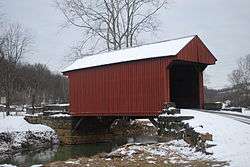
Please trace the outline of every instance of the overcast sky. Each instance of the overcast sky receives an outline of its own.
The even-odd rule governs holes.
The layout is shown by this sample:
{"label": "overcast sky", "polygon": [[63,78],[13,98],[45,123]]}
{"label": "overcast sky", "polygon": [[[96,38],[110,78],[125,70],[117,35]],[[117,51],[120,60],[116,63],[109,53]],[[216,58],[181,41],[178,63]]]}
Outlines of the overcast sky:
{"label": "overcast sky", "polygon": [[[216,64],[208,67],[206,71],[209,77],[208,87],[221,88],[229,85],[228,78],[228,74],[236,67],[236,63],[239,58],[250,53],[250,0],[171,0],[168,9],[161,14],[161,30],[158,35],[153,40],[155,41],[195,34],[199,36],[218,60]],[[35,43],[33,47],[33,54],[24,60],[31,63],[38,62],[47,64],[50,69],[54,71],[60,71],[66,65],[65,56],[70,53],[70,48],[79,38],[79,31],[73,28],[65,30],[60,30],[60,25],[65,21],[61,14],[54,6],[53,0],[0,0],[2,13],[4,13],[7,20],[20,23],[30,30],[33,35]]]}

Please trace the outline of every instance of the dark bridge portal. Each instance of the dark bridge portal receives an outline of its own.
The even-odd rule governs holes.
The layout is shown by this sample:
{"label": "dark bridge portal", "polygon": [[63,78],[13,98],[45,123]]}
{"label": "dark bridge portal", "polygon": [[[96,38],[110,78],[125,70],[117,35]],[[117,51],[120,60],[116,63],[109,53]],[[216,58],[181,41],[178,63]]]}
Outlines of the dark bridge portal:
{"label": "dark bridge portal", "polygon": [[170,90],[171,101],[175,103],[178,108],[199,108],[200,106],[199,93],[200,95],[199,88],[199,72],[202,72],[201,65],[194,63],[189,63],[181,61],[177,61],[172,64],[170,68]]}

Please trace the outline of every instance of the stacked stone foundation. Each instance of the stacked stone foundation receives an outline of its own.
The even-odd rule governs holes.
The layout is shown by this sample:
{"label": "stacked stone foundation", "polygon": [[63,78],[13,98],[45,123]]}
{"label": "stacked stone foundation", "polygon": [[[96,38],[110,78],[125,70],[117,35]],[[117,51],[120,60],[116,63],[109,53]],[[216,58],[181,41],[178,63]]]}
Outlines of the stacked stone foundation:
{"label": "stacked stone foundation", "polygon": [[110,128],[112,123],[115,119],[111,117],[104,118],[96,117],[72,117],[74,116],[66,117],[62,117],[40,116],[27,116],[26,115],[25,120],[33,124],[41,124],[46,125],[50,127],[55,130],[62,145],[63,144],[69,145],[76,144],[91,143],[95,143],[106,142],[111,141],[112,137],[112,133],[110,132]]}

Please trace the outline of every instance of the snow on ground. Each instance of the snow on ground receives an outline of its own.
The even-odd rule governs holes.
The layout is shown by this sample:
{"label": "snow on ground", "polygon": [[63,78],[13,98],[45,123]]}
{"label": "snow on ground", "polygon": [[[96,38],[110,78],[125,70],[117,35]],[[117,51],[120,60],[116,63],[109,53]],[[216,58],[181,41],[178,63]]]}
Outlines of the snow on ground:
{"label": "snow on ground", "polygon": [[80,164],[79,160],[75,161],[74,161],[69,160],[64,163],[68,164]]}
{"label": "snow on ground", "polygon": [[241,112],[231,111],[227,111],[223,110],[217,111],[216,112],[226,113],[238,115],[249,116],[250,116],[250,110],[246,108],[242,108],[242,114]]}
{"label": "snow on ground", "polygon": [[42,167],[44,165],[40,164],[37,164],[39,165],[33,165],[29,167]]}
{"label": "snow on ground", "polygon": [[31,124],[24,120],[24,116],[8,116],[4,118],[2,118],[0,116],[0,133],[3,132],[19,132],[32,131],[39,132],[50,131],[54,131],[51,128],[44,125],[36,124]]}
{"label": "snow on ground", "polygon": [[58,106],[62,107],[69,106],[69,103],[63,103],[59,104],[50,104],[46,106]]}
{"label": "snow on ground", "polygon": [[209,159],[213,158],[200,152],[196,152],[195,148],[190,148],[189,144],[188,144],[183,140],[174,140],[166,143],[160,143],[159,142],[158,147],[153,147],[148,149],[147,151],[153,155],[155,155],[164,156],[168,154],[173,154],[169,157],[176,158],[178,157],[176,155],[180,156],[185,159],[188,160],[208,159]]}
{"label": "snow on ground", "polygon": [[[15,111],[11,111],[10,114],[10,116],[22,116],[26,115],[26,112],[17,111],[19,112]],[[6,113],[7,112],[0,112],[0,121],[3,117],[4,118],[7,116]]]}
{"label": "snow on ground", "polygon": [[49,117],[70,117],[72,115],[60,113],[58,114],[54,114]]}
{"label": "snow on ground", "polygon": [[173,164],[186,163],[190,161],[201,160],[215,160],[212,156],[206,155],[200,152],[196,152],[195,148],[190,148],[189,144],[188,144],[183,140],[175,140],[173,141],[160,143],[152,144],[146,144],[146,145],[138,143],[124,145],[123,147],[119,148],[108,154],[108,157],[120,157],[132,159],[137,155],[143,153],[143,155],[146,155],[145,160],[149,163],[157,163],[157,157],[165,158],[167,163],[169,162]]}
{"label": "snow on ground", "polygon": [[249,116],[250,116],[250,110],[246,108],[243,108],[242,110],[242,114]]}
{"label": "snow on ground", "polygon": [[16,166],[9,164],[0,164],[0,167],[16,167]]}
{"label": "snow on ground", "polygon": [[146,125],[147,126],[153,127],[154,125],[147,119],[136,119],[135,122],[131,122],[131,124],[135,123],[136,122],[140,122]]}
{"label": "snow on ground", "polygon": [[[237,166],[245,167],[249,166],[250,154],[250,125],[245,124],[241,122],[228,118],[214,114],[208,113],[193,110],[181,109],[181,115],[185,115],[189,116],[191,115],[195,117],[194,119],[186,121],[191,125],[189,126],[195,127],[195,130],[202,133],[206,133],[207,132],[213,134],[213,144],[217,145],[208,149],[209,152],[213,152],[213,156],[219,160],[226,160],[230,161],[230,166],[238,167]],[[199,125],[203,125],[203,128],[199,127]]]}

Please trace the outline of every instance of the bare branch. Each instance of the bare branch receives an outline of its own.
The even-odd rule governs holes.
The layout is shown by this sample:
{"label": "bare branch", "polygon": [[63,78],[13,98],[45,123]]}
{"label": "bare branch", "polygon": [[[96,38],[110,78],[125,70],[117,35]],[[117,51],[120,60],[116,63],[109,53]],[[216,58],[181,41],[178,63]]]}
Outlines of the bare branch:
{"label": "bare branch", "polygon": [[[92,50],[98,51],[94,49],[97,45],[94,41],[98,41],[97,43],[105,43],[107,45],[104,49],[111,50],[121,49],[124,47],[130,47],[137,43],[138,39],[137,40],[138,34],[145,32],[155,32],[157,29],[157,20],[155,17],[157,13],[166,6],[168,0],[99,0],[95,1],[87,0],[57,0],[56,3],[57,8],[61,11],[65,18],[68,25],[79,27],[84,35],[83,39],[88,39],[87,41],[82,43],[87,46]],[[94,46],[90,46],[91,43]]]}

